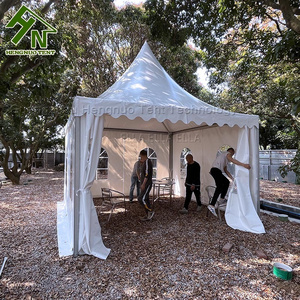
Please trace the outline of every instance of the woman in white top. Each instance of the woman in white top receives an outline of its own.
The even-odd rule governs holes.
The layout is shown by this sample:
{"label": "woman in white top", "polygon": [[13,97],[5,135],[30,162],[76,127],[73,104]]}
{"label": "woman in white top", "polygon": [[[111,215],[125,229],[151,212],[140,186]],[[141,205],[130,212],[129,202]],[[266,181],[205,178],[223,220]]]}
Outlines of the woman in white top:
{"label": "woman in white top", "polygon": [[216,189],[211,202],[208,208],[216,217],[217,215],[215,209],[215,205],[217,201],[219,196],[220,196],[219,204],[226,203],[225,197],[227,193],[229,185],[229,181],[223,174],[224,171],[230,179],[233,180],[233,177],[227,169],[227,165],[229,161],[237,165],[243,166],[247,169],[251,168],[249,164],[244,164],[237,160],[232,157],[236,151],[232,148],[228,148],[226,152],[222,153],[217,157],[213,163],[210,173],[213,177],[215,181],[216,185]]}

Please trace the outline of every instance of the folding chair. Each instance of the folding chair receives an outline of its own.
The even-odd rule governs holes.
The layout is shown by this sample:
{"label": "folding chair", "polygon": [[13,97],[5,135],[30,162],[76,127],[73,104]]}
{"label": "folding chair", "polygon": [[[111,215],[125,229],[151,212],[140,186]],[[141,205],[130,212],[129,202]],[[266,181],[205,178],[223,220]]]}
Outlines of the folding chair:
{"label": "folding chair", "polygon": [[102,203],[100,207],[100,211],[103,206],[106,206],[110,207],[110,213],[107,221],[108,223],[110,219],[115,207],[120,204],[124,204],[125,213],[126,215],[126,208],[125,199],[125,195],[122,193],[118,191],[112,189],[106,188],[101,188],[102,196]]}
{"label": "folding chair", "polygon": [[[214,194],[216,187],[214,186],[208,186],[205,188],[208,196],[209,201],[209,205],[210,204]],[[222,220],[221,217],[221,211],[226,211],[226,204],[221,204],[223,205],[218,205],[217,208],[218,216],[220,221]],[[209,211],[207,208],[207,216],[208,218]]]}
{"label": "folding chair", "polygon": [[167,181],[168,183],[164,185],[160,186],[160,188],[159,195],[163,197],[166,196],[168,196],[170,199],[170,205],[171,203],[171,202],[173,194],[173,185],[175,184],[175,180],[173,178],[167,177],[165,177],[160,180],[162,181]]}

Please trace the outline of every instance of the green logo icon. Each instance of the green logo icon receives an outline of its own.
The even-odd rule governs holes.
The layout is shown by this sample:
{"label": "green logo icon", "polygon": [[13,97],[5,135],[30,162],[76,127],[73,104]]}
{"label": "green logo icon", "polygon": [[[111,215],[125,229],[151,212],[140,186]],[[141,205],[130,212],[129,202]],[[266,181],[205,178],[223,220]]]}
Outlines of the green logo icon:
{"label": "green logo icon", "polygon": [[[41,49],[47,49],[48,43],[48,33],[55,34],[58,32],[55,28],[34,12],[23,5],[17,12],[9,22],[6,26],[6,28],[14,28],[17,24],[22,25],[20,29],[12,39],[11,42],[17,46],[27,33],[31,30],[31,46],[32,49],[36,49],[38,43]],[[30,50],[6,50],[6,55],[33,55],[37,54],[41,55],[53,55],[55,52],[55,50],[48,50],[44,54],[44,51],[38,50],[40,51]],[[41,36],[39,31],[31,28],[35,24],[37,20],[47,27],[47,29],[41,31]],[[27,20],[23,18],[25,12],[31,16]],[[49,51],[53,53],[49,54]]]}

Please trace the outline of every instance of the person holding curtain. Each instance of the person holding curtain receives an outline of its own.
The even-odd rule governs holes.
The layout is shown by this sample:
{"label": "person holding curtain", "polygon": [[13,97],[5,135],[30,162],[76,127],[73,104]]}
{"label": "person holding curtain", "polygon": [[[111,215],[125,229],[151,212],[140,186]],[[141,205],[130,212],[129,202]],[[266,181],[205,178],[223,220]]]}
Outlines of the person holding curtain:
{"label": "person holding curtain", "polygon": [[215,192],[212,199],[210,204],[208,206],[209,211],[215,216],[217,217],[217,214],[215,210],[217,201],[220,195],[220,198],[217,205],[223,205],[228,201],[225,199],[229,186],[229,180],[223,175],[223,171],[233,182],[233,177],[227,169],[227,164],[230,162],[243,167],[249,170],[252,167],[248,164],[245,164],[233,158],[235,151],[233,148],[228,148],[226,152],[219,154],[213,163],[210,172],[211,176],[214,178],[216,186]]}

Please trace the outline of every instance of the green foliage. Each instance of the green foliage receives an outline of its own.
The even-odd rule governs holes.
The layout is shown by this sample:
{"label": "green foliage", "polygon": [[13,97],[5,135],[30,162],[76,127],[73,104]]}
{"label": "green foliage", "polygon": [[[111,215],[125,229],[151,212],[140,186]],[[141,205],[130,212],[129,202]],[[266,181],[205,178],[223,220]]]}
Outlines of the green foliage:
{"label": "green foliage", "polygon": [[61,138],[58,137],[58,131],[66,122],[71,109],[72,99],[76,94],[79,84],[79,80],[72,70],[65,70],[66,59],[61,58],[48,65],[43,64],[43,67],[37,68],[22,76],[22,81],[10,86],[10,90],[6,94],[5,98],[1,102],[1,112],[0,125],[1,129],[0,140],[5,147],[6,151],[10,151],[14,157],[13,159],[21,162],[21,167],[18,171],[14,169],[10,171],[7,168],[7,160],[4,156],[0,154],[0,160],[8,177],[17,183],[22,171],[30,166],[31,160],[39,149],[49,149],[58,146]]}
{"label": "green foliage", "polygon": [[294,103],[294,107],[292,112],[294,116],[300,116],[300,97],[296,97]]}
{"label": "green foliage", "polygon": [[300,67],[300,21],[298,15],[300,6],[299,1],[290,1],[281,6],[275,1],[266,1],[254,2],[249,0],[243,1],[223,0],[195,1],[197,0],[183,1],[175,0],[171,1],[147,0],[145,7],[148,14],[152,32],[156,37],[167,41],[170,45],[181,44],[183,40],[191,38],[199,48],[199,59],[210,71],[210,85],[214,90],[213,94],[201,91],[200,96],[212,104],[232,111],[257,114],[261,117],[260,136],[260,142],[263,147],[280,148],[298,148],[300,137],[299,101],[300,97],[299,87],[300,83],[299,71]]}
{"label": "green foliage", "polygon": [[[59,33],[48,38],[48,49],[56,49],[56,54],[52,56],[5,56],[5,49],[30,49],[30,38],[26,36],[17,47],[9,42],[19,28],[6,29],[2,23],[0,30],[3,37],[0,54],[0,141],[3,149],[0,153],[0,162],[6,175],[13,183],[18,184],[22,173],[25,169],[29,172],[31,160],[39,149],[52,148],[62,139],[57,136],[57,131],[66,123],[72,103],[72,98],[77,92],[79,81],[77,74],[73,71],[69,60],[61,54],[63,39],[66,30],[58,24],[54,24]],[[4,19],[10,19],[18,7],[8,12]],[[9,168],[9,160],[11,156],[14,167]],[[34,28],[41,29],[38,21]],[[44,16],[50,23],[54,23],[53,19],[49,20]]]}
{"label": "green foliage", "polygon": [[[121,10],[117,10],[108,2],[98,1],[94,0],[81,2],[69,7],[63,6],[61,13],[65,25],[74,29],[72,39],[65,45],[67,55],[73,58],[73,65],[82,79],[82,86],[81,95],[94,97],[99,95],[105,91],[123,74],[133,61],[140,50],[145,41],[148,41],[154,53],[164,67],[177,82],[193,94],[197,94],[198,90],[195,73],[197,68],[197,63],[195,60],[196,53],[187,47],[186,45],[170,47],[162,41],[157,41],[151,33],[150,28],[147,22],[148,18],[143,9],[127,6]],[[101,3],[105,8],[105,13],[101,10],[94,10],[92,6],[96,3]]]}
{"label": "green foliage", "polygon": [[[16,29],[5,29],[3,23],[0,28],[2,40],[0,52],[0,141],[6,150],[15,153],[15,159],[19,158],[25,166],[28,162],[26,152],[30,149],[30,157],[38,148],[50,147],[58,142],[57,132],[66,121],[73,97],[77,93],[87,96],[98,96],[116,81],[130,65],[146,39],[159,61],[176,82],[194,95],[212,104],[232,111],[258,114],[261,119],[260,138],[262,147],[282,148],[297,148],[300,135],[299,121],[300,99],[299,89],[300,49],[299,33],[296,28],[300,21],[289,22],[291,17],[274,2],[267,1],[255,2],[251,1],[213,0],[205,1],[147,0],[143,9],[129,6],[118,11],[113,5],[113,1],[91,0],[78,1],[70,0],[42,2],[27,1],[27,5],[33,5],[52,24],[58,29],[58,35],[51,35],[49,48],[57,50],[57,55],[46,57],[5,57],[4,50],[12,47],[10,40],[15,33]],[[210,84],[215,92],[210,92],[198,86],[195,73],[200,64],[210,69]],[[8,20],[19,7],[15,6],[5,14],[4,21]],[[29,38],[24,38],[18,48],[29,49]],[[189,39],[194,40],[197,50],[192,50],[186,45]],[[299,1],[290,1],[291,8],[299,8]],[[8,160],[3,151],[0,157],[2,164]],[[22,1],[14,1],[18,6]],[[46,13],[51,6],[51,14]],[[36,28],[40,29],[40,24],[36,24]]]}
{"label": "green foliage", "polygon": [[279,167],[279,171],[282,177],[284,177],[289,173],[287,172],[293,171],[296,175],[296,183],[299,184],[300,184],[300,147],[299,147],[294,158],[291,161],[289,165],[286,165]]}
{"label": "green foliage", "polygon": [[[195,59],[195,53],[184,44],[170,48],[165,43],[156,40],[151,33],[144,10],[130,6],[120,10],[115,9],[112,1],[93,0],[75,1],[71,0],[55,1],[55,5],[47,5],[54,1],[47,3],[34,2],[28,1],[27,5],[34,9],[59,31],[49,39],[48,48],[56,50],[57,54],[53,56],[15,57],[8,57],[4,54],[5,50],[15,48],[10,42],[17,29],[6,29],[3,24],[13,16],[21,2],[16,0],[18,6],[14,7],[12,2],[11,8],[4,17],[4,21],[0,28],[3,39],[0,54],[0,73],[1,77],[0,88],[0,140],[5,151],[0,152],[0,162],[3,166],[6,174],[13,182],[18,183],[22,171],[28,167],[32,158],[39,149],[52,148],[62,141],[59,131],[65,123],[71,108],[72,97],[77,94],[88,96],[97,96],[102,93],[120,77],[133,61],[146,39],[163,65],[175,80],[189,91],[196,95],[198,91],[195,73],[197,66]],[[30,49],[30,37],[25,37],[16,49]],[[9,171],[7,154],[11,153],[13,157],[14,168]],[[21,161],[21,169],[17,168],[17,161]],[[37,21],[36,29],[42,29]],[[47,17],[47,11],[51,6],[51,11]]]}

